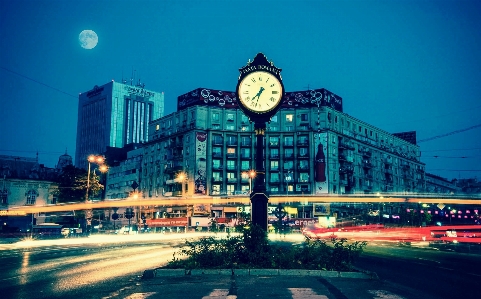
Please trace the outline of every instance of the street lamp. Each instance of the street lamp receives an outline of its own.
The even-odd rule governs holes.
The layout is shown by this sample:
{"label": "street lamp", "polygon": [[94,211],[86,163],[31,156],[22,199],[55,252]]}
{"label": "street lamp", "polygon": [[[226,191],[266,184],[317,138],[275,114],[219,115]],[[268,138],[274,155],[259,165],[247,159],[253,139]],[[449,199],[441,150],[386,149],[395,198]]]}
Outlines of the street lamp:
{"label": "street lamp", "polygon": [[99,169],[102,173],[103,172],[107,171],[107,166],[102,164],[104,163],[105,159],[103,156],[97,155],[90,155],[87,160],[88,160],[88,169],[87,182],[87,186],[85,200],[87,203],[89,199],[90,178],[91,167],[91,163],[94,163],[100,166]]}
{"label": "street lamp", "polygon": [[181,183],[181,197],[185,196],[184,195],[185,189],[185,183],[184,183],[188,178],[187,174],[184,172],[179,172],[177,175],[177,181]]}
{"label": "street lamp", "polygon": [[241,173],[249,178],[249,193],[253,192],[252,191],[252,181],[256,176],[257,175],[255,170],[253,169],[250,170],[246,172]]}
{"label": "street lamp", "polygon": [[[88,203],[89,199],[90,180],[91,164],[92,163],[94,163],[100,166],[99,169],[101,171],[107,171],[107,166],[103,165],[105,160],[104,156],[98,155],[91,155],[87,158],[88,162],[87,184],[85,199],[85,202]],[[86,209],[85,212],[86,226],[87,234],[89,233],[92,219],[93,215],[93,213],[92,209]]]}

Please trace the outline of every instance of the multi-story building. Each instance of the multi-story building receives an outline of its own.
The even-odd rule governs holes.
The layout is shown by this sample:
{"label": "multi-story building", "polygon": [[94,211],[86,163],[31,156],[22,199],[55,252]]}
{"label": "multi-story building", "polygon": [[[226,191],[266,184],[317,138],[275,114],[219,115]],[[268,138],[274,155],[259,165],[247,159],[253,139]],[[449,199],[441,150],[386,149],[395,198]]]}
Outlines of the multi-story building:
{"label": "multi-story building", "polygon": [[[390,192],[419,192],[425,190],[424,164],[420,160],[420,149],[415,143],[415,131],[397,136],[343,113],[341,98],[324,89],[287,93],[282,107],[267,126],[265,141],[266,185],[269,194],[320,194],[325,193],[344,194]],[[200,88],[178,97],[178,111],[150,122],[149,139],[144,145],[141,186],[142,193],[148,197],[189,195],[217,195],[246,193],[250,188],[250,178],[246,173],[254,166],[255,138],[253,126],[237,107],[235,93]],[[179,174],[184,172],[184,189]]]}
{"label": "multi-story building", "polygon": [[164,110],[164,93],[147,90],[141,85],[133,86],[112,81],[101,86],[95,86],[92,90],[79,94],[78,117],[76,151],[75,163],[77,167],[87,168],[87,157],[92,154],[103,154],[109,146],[121,148],[128,144],[147,142],[149,134],[149,128],[148,123],[163,116]]}
{"label": "multi-story building", "polygon": [[455,182],[451,181],[449,181],[446,179],[433,174],[427,173],[425,174],[426,180],[426,192],[429,193],[433,193],[452,194],[459,193],[461,192],[461,188],[457,186]]}

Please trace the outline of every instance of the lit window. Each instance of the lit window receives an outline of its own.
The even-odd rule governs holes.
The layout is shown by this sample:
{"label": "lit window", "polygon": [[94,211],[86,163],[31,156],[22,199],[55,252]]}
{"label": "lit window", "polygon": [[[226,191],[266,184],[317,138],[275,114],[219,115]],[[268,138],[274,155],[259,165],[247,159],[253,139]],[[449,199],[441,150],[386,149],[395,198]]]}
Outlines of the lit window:
{"label": "lit window", "polygon": [[292,122],[293,120],[293,114],[286,114],[286,121],[288,122]]}
{"label": "lit window", "polygon": [[156,126],[156,130],[157,132],[160,128],[160,125],[158,123]]}

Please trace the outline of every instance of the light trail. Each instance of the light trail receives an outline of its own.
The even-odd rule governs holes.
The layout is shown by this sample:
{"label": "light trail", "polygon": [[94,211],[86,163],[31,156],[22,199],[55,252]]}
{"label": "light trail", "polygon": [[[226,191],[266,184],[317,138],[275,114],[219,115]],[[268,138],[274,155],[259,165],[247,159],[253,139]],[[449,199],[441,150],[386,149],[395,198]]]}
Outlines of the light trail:
{"label": "light trail", "polygon": [[[10,207],[9,211],[14,212],[22,212],[27,214],[43,212],[56,212],[77,210],[142,206],[173,206],[203,204],[221,205],[225,204],[234,205],[250,205],[250,200],[248,196],[228,196],[224,197],[201,197],[179,198],[178,197],[158,199],[142,199],[110,200],[87,203],[75,203],[39,206],[28,206]],[[269,201],[272,204],[296,202],[302,203],[306,202],[313,203],[341,203],[345,202],[354,203],[419,203],[441,204],[481,205],[481,197],[477,197],[473,196],[469,197],[445,197],[438,195],[425,195],[421,196],[405,195],[384,195],[375,196],[371,195],[338,196],[326,195],[324,196],[314,195],[270,196]]]}

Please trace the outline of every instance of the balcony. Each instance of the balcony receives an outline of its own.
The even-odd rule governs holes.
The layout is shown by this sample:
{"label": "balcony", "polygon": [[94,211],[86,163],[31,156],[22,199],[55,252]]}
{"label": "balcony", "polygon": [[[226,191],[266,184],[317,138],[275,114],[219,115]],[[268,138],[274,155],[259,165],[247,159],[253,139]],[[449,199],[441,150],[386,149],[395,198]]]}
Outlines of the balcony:
{"label": "balcony", "polygon": [[351,174],[354,172],[354,167],[351,165],[347,165],[345,166],[341,166],[339,170],[340,175],[341,174],[346,174],[344,173]]}
{"label": "balcony", "polygon": [[354,150],[354,148],[351,144],[346,142],[342,140],[340,140],[338,145],[339,149],[343,149]]}
{"label": "balcony", "polygon": [[237,166],[227,166],[227,170],[230,171],[236,171],[237,170]]}
{"label": "balcony", "polygon": [[241,142],[241,147],[251,147],[252,146],[252,142],[248,141],[250,142]]}
{"label": "balcony", "polygon": [[302,179],[301,178],[297,179],[297,182],[300,183],[309,183],[310,182],[309,179]]}
{"label": "balcony", "polygon": [[223,145],[223,140],[218,139],[214,139],[212,143],[214,145]]}
{"label": "balcony", "polygon": [[273,179],[275,180],[270,180],[269,183],[275,185],[280,184],[281,183],[279,179]]}
{"label": "balcony", "polygon": [[309,170],[309,166],[307,165],[298,165],[297,168],[299,170]]}
{"label": "balcony", "polygon": [[212,182],[215,182],[213,183],[218,182],[222,182],[223,180],[223,178],[221,177],[213,177],[212,180]]}
{"label": "balcony", "polygon": [[302,153],[304,154],[299,154],[298,153],[297,158],[302,159],[308,159],[309,157],[308,153]]}
{"label": "balcony", "polygon": [[294,159],[294,155],[292,154],[286,154],[284,157],[284,159]]}
{"label": "balcony", "polygon": [[297,143],[298,146],[308,146],[309,144],[310,143],[306,140],[298,140]]}
{"label": "balcony", "polygon": [[364,149],[362,150],[361,151],[362,156],[366,158],[370,158],[372,156],[372,152],[369,150]]}
{"label": "balcony", "polygon": [[241,154],[240,157],[242,159],[250,159],[253,158],[249,155],[245,154]]}
{"label": "balcony", "polygon": [[347,155],[342,153],[340,153],[338,157],[338,160],[342,162],[351,163],[353,163],[353,159]]}
{"label": "balcony", "polygon": [[237,182],[237,178],[228,178],[227,181],[229,183],[236,183]]}
{"label": "balcony", "polygon": [[212,168],[214,170],[223,170],[223,165],[213,165]]}
{"label": "balcony", "polygon": [[237,146],[237,141],[228,141],[226,145],[229,146]]}
{"label": "balcony", "polygon": [[272,147],[279,147],[279,142],[269,142],[269,146]]}
{"label": "balcony", "polygon": [[276,160],[280,159],[280,156],[277,154],[273,154],[269,155],[270,159],[275,159]]}
{"label": "balcony", "polygon": [[213,152],[212,155],[214,158],[221,158],[222,157],[222,153],[220,152]]}
{"label": "balcony", "polygon": [[292,142],[286,142],[282,145],[285,147],[293,147],[294,145],[294,143]]}
{"label": "balcony", "polygon": [[270,170],[271,171],[277,172],[280,171],[279,167],[271,167]]}
{"label": "balcony", "polygon": [[235,153],[227,153],[226,156],[228,159],[233,159],[237,158],[237,154]]}

